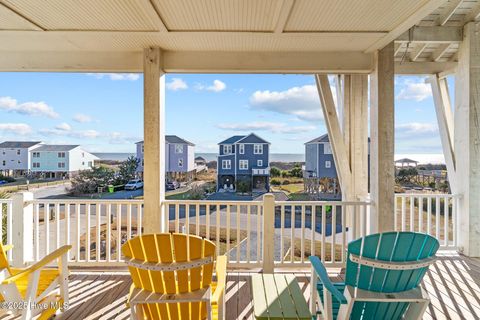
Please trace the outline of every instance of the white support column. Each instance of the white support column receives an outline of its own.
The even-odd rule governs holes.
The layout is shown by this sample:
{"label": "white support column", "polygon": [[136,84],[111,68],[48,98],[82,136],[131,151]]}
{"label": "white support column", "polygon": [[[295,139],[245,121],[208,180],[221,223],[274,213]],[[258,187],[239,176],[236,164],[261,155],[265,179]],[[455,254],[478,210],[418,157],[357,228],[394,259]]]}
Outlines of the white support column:
{"label": "white support column", "polygon": [[458,232],[459,246],[461,251],[468,256],[480,258],[480,147],[480,37],[477,23],[470,22],[464,26],[464,39],[459,48],[459,61],[456,76],[455,88],[454,137],[454,149],[456,157],[456,189],[463,197],[459,199],[458,208],[459,228]]}
{"label": "white support column", "polygon": [[27,202],[33,200],[33,193],[29,192],[25,192],[21,193],[17,193],[12,196],[13,201],[12,208],[12,230],[8,230],[8,232],[12,232],[12,240],[13,244],[12,255],[12,265],[16,267],[25,267],[27,262],[33,261],[33,204]]}
{"label": "white support column", "polygon": [[453,142],[453,113],[451,107],[451,103],[448,89],[447,78],[439,78],[438,74],[432,75],[426,80],[431,86],[439,129],[442,145],[444,155],[451,189],[452,189],[452,193],[457,194],[456,181],[456,173],[455,158]]}
{"label": "white support column", "polygon": [[162,55],[160,48],[149,48],[144,50],[144,212],[143,223],[144,233],[154,233],[163,232],[167,230],[164,208],[161,204],[165,196],[165,139],[164,135],[165,125],[165,78],[163,70]]}
{"label": "white support column", "polygon": [[274,252],[275,230],[275,199],[274,195],[269,193],[263,196],[263,249],[262,256],[263,264],[262,268],[264,273],[274,273]]}
{"label": "white support column", "polygon": [[394,178],[394,63],[393,54],[395,44],[391,43],[375,53],[374,70],[371,75],[370,90],[370,135],[371,139],[370,150],[370,192],[373,205],[371,209],[372,225],[374,230],[376,229],[381,232],[394,230],[394,189],[395,183]]}

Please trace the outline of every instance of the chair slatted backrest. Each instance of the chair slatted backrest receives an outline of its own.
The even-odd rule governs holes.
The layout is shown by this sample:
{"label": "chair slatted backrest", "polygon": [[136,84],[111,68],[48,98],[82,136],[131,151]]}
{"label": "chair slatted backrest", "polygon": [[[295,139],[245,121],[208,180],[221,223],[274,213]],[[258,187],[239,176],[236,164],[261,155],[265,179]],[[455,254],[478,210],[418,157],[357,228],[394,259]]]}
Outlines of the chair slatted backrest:
{"label": "chair slatted backrest", "polygon": [[[426,234],[411,232],[388,232],[379,234],[374,234],[355,240],[348,245],[348,253],[345,284],[350,286],[370,291],[386,293],[400,292],[416,288],[421,282],[429,266],[406,270],[390,270],[358,264],[351,260],[351,255],[382,261],[393,262],[413,262],[435,256],[439,246],[438,240]],[[408,307],[408,303],[368,302],[356,302],[352,311],[352,319],[381,319],[400,319]]]}
{"label": "chair slatted backrest", "polygon": [[[126,260],[131,259],[152,263],[168,264],[186,262],[191,262],[201,259],[211,257],[211,262],[194,267],[171,271],[146,270],[135,266],[128,266],[135,287],[151,292],[163,294],[177,294],[193,292],[202,288],[208,288],[212,282],[213,266],[215,255],[215,244],[208,240],[195,236],[188,236],[184,234],[176,234],[164,233],[162,234],[148,234],[133,238],[125,243],[121,248]],[[162,303],[141,305],[144,313],[149,319],[205,319],[207,310],[205,302],[186,302],[182,303]]]}
{"label": "chair slatted backrest", "polygon": [[7,269],[9,274],[11,274],[11,271],[6,251],[4,248],[4,246],[0,244],[0,270],[2,270]]}

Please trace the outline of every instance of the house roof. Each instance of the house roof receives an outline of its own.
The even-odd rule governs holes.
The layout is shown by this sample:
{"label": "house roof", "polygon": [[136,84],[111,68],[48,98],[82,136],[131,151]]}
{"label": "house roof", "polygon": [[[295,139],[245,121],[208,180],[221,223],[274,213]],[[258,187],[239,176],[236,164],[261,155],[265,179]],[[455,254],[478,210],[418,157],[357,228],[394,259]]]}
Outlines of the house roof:
{"label": "house roof", "polygon": [[1,143],[0,144],[0,148],[29,148],[33,146],[42,143],[39,141],[6,141]]}
{"label": "house roof", "polygon": [[78,147],[80,146],[78,145],[42,145],[40,146],[34,150],[35,152],[40,151],[69,151]]}
{"label": "house roof", "polygon": [[219,145],[224,144],[233,144],[238,141],[246,137],[245,135],[236,135],[229,138],[218,143]]}
{"label": "house roof", "polygon": [[305,143],[306,144],[316,143],[320,143],[329,142],[329,139],[328,134],[325,134],[312,140]]}
{"label": "house roof", "polygon": [[403,158],[401,159],[395,160],[395,163],[417,163],[419,162],[408,158]]}
{"label": "house roof", "polygon": [[200,156],[196,156],[198,157],[195,157],[195,161],[199,160],[206,161],[206,159]]}
{"label": "house roof", "polygon": [[[195,144],[191,142],[179,137],[175,135],[165,135],[165,139],[167,143],[176,144],[186,144],[191,146],[195,146]],[[136,143],[136,144],[140,144],[145,142],[144,141],[144,140],[137,142]]]}

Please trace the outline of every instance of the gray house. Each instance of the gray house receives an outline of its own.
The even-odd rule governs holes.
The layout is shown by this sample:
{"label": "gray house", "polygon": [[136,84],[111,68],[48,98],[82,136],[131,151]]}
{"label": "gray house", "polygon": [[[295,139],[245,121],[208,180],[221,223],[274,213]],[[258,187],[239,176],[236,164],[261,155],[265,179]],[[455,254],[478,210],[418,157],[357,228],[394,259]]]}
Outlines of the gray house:
{"label": "gray house", "polygon": [[[166,153],[165,158],[166,174],[185,173],[183,174],[190,173],[195,171],[194,150],[195,145],[192,143],[175,135],[165,135],[166,144],[165,151]],[[139,175],[143,176],[144,146],[144,140],[136,143],[137,152],[136,152],[139,163],[137,169]]]}
{"label": "gray house", "polygon": [[337,173],[332,150],[328,135],[329,134],[325,134],[304,144],[305,145],[305,161],[304,178],[337,178]]}
{"label": "gray house", "polygon": [[252,133],[248,135],[243,135],[233,136],[219,143],[219,154],[217,160],[217,190],[226,190],[231,191],[236,190],[240,182],[245,183],[250,190],[262,192],[269,191],[269,180],[270,176],[269,159],[269,147],[270,143],[256,135]]}

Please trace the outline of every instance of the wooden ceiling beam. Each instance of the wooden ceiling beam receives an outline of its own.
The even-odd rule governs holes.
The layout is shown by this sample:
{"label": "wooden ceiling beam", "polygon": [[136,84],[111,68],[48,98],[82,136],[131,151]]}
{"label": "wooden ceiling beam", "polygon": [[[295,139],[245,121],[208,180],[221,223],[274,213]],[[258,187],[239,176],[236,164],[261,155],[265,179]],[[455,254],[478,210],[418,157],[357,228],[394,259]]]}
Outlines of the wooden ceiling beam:
{"label": "wooden ceiling beam", "polygon": [[436,21],[435,21],[438,26],[442,26],[446,24],[447,22],[458,8],[462,4],[463,0],[450,0],[445,6],[441,14],[437,17]]}

